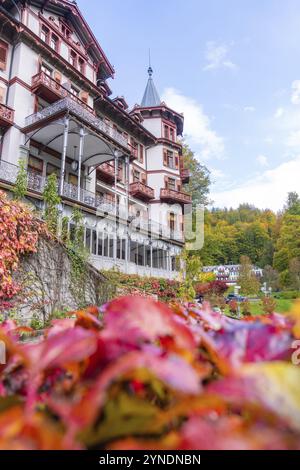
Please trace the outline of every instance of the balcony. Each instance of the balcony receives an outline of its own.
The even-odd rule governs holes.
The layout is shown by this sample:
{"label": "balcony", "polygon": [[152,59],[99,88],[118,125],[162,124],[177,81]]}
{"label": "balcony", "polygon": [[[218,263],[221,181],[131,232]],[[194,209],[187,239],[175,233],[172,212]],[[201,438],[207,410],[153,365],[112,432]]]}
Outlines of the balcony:
{"label": "balcony", "polygon": [[180,176],[183,183],[184,184],[185,184],[189,183],[190,177],[190,171],[191,170],[182,168],[181,170],[180,168]]}
{"label": "balcony", "polygon": [[58,116],[69,113],[73,115],[81,121],[83,121],[93,128],[97,132],[99,132],[103,135],[113,140],[124,147],[128,148],[127,140],[123,135],[119,133],[111,126],[106,123],[99,117],[95,116],[94,111],[78,99],[72,95],[64,98],[48,106],[42,110],[29,116],[25,120],[25,128],[23,131],[27,132],[36,128],[42,127],[44,123],[54,119]]}
{"label": "balcony", "polygon": [[191,196],[189,194],[172,189],[166,188],[162,188],[160,192],[160,199],[164,202],[170,203],[187,204],[191,204],[192,200]]}
{"label": "balcony", "polygon": [[[97,167],[97,177],[101,180],[106,182],[107,183],[113,183],[115,179],[115,168],[113,164],[107,163],[103,163]],[[120,181],[121,179],[121,173],[119,168],[117,176],[117,180]]]}
{"label": "balcony", "polygon": [[[165,225],[150,219],[144,214],[137,215],[135,208],[128,207],[119,203],[116,208],[114,201],[106,196],[100,196],[90,191],[80,188],[78,199],[78,187],[65,181],[63,189],[63,198],[85,205],[110,216],[114,217],[115,214],[122,219],[126,220],[128,215],[131,230],[145,231],[146,232],[150,231],[153,238],[171,239],[180,242],[184,242],[184,235],[182,231],[176,231]],[[12,186],[15,184],[19,169],[16,165],[10,163],[0,159],[0,183],[2,182]],[[29,192],[41,195],[45,186],[46,178],[34,171],[28,169],[27,176],[27,187]],[[57,183],[59,187],[59,179]]]}
{"label": "balcony", "polygon": [[42,71],[32,77],[32,82],[31,91],[47,100],[48,102],[52,103],[60,99],[65,97],[69,97],[82,106],[87,110],[93,114],[95,114],[93,109],[84,102],[77,96],[71,93],[68,89],[64,87],[50,76]]}
{"label": "balcony", "polygon": [[14,110],[10,108],[3,104],[0,104],[0,127],[4,128],[9,127],[12,125],[13,125],[14,119]]}
{"label": "balcony", "polygon": [[130,184],[130,186],[129,191],[131,196],[133,196],[145,201],[149,200],[154,199],[154,189],[141,182],[134,182]]}

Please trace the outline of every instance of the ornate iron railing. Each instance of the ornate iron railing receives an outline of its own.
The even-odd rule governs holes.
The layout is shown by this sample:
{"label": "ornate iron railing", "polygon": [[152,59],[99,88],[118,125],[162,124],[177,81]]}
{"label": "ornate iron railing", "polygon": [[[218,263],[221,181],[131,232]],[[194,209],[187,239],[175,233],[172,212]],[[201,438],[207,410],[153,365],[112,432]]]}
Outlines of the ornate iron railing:
{"label": "ornate iron railing", "polygon": [[77,103],[73,98],[66,97],[52,104],[40,111],[29,116],[25,120],[25,127],[29,127],[39,122],[64,112],[70,112],[80,119],[86,122],[96,130],[109,137],[124,147],[127,147],[127,139],[113,128],[91,112],[83,107],[82,105]]}
{"label": "ornate iron railing", "polygon": [[[117,216],[126,219],[127,215],[127,210],[126,205],[118,204],[117,208],[112,200],[108,199],[104,196],[100,196],[81,187],[78,201],[78,187],[72,184],[65,182],[63,188],[63,197],[67,198],[73,201],[77,201],[88,206],[113,216],[117,213]],[[146,214],[138,214],[135,207],[128,207],[128,213],[131,228],[141,230],[148,231],[159,236],[183,242],[184,238],[183,232],[173,230],[169,227],[148,218]],[[0,180],[11,184],[15,184],[19,169],[18,166],[6,161],[0,160]],[[38,193],[42,193],[46,183],[46,178],[38,173],[29,169],[27,172],[28,177],[27,181],[29,190],[34,191]],[[59,188],[59,180],[57,183]]]}

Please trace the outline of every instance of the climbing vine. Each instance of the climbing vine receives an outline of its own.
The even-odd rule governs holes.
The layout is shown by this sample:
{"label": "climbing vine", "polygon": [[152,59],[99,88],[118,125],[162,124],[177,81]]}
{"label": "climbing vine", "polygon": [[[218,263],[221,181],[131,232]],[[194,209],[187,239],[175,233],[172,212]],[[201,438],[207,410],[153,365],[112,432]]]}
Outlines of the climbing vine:
{"label": "climbing vine", "polygon": [[25,197],[27,190],[28,183],[27,176],[26,162],[24,159],[20,159],[18,163],[19,168],[15,183],[15,185],[13,189],[14,197],[15,200],[21,200]]}
{"label": "climbing vine", "polygon": [[87,263],[88,255],[84,245],[84,226],[82,213],[78,207],[74,207],[70,221],[70,230],[67,242],[67,247],[69,256],[71,263],[71,287],[73,294],[79,300],[79,304],[84,303],[87,274]]}
{"label": "climbing vine", "polygon": [[57,178],[55,174],[51,174],[47,179],[43,192],[43,199],[45,204],[44,217],[46,223],[49,230],[52,234],[56,235],[58,231],[59,217],[59,204],[61,203],[61,199],[58,194],[57,185]]}
{"label": "climbing vine", "polygon": [[36,252],[36,249],[39,235],[46,232],[44,225],[35,218],[29,208],[19,201],[11,201],[4,192],[0,191],[0,218],[1,222],[0,227],[0,309],[7,309],[12,305],[11,301],[16,294],[20,291],[21,287],[14,279],[13,276],[19,265],[20,255]]}

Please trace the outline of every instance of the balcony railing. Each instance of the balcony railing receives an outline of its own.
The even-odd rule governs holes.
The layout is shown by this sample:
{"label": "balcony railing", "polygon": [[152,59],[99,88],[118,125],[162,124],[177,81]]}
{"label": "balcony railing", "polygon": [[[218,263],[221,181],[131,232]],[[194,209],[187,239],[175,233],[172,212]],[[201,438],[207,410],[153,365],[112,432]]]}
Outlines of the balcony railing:
{"label": "balcony railing", "polygon": [[182,204],[189,204],[193,201],[190,195],[184,192],[182,192],[172,189],[166,188],[162,188],[160,192],[160,196],[161,200],[168,202],[172,202]]}
{"label": "balcony railing", "polygon": [[[105,162],[97,167],[97,176],[99,173],[100,179],[101,179],[105,181],[112,182],[114,181],[115,177],[115,168],[114,164],[112,164]],[[120,167],[117,172],[117,180],[121,180],[121,172]]]}
{"label": "balcony railing", "polygon": [[130,184],[130,186],[129,191],[132,196],[139,198],[143,200],[147,200],[154,199],[154,189],[141,182],[134,182]]}
{"label": "balcony railing", "polygon": [[[77,201],[83,204],[96,209],[106,214],[114,216],[115,214],[119,217],[125,220],[127,216],[127,210],[126,205],[118,204],[116,208],[114,201],[104,196],[100,196],[90,191],[80,188],[79,201],[78,198],[78,187],[65,181],[63,189],[63,197],[73,201]],[[136,214],[134,206],[128,208],[128,214],[131,228],[150,232],[164,238],[180,241],[184,241],[184,236],[183,232],[171,229],[166,225],[157,222],[148,218],[146,214]],[[16,181],[19,169],[18,166],[2,160],[0,160],[0,180],[13,185]],[[46,178],[35,171],[27,170],[27,186],[29,190],[41,194],[46,184]],[[57,185],[59,188],[59,179]]]}
{"label": "balcony railing", "polygon": [[57,99],[65,97],[69,97],[71,98],[85,109],[93,114],[95,114],[94,110],[86,103],[77,96],[72,93],[58,82],[44,72],[42,71],[32,77],[32,91],[35,92],[41,89],[45,89],[49,91],[52,95],[57,97]]}
{"label": "balcony railing", "polygon": [[12,125],[14,121],[14,110],[3,104],[0,104],[0,127],[6,127]]}
{"label": "balcony railing", "polygon": [[124,147],[128,147],[127,140],[123,135],[119,133],[111,126],[106,123],[101,119],[88,110],[80,103],[76,102],[73,98],[65,97],[40,111],[29,116],[25,120],[25,127],[27,128],[33,126],[39,122],[65,112],[70,112],[80,119],[86,122],[96,130],[109,137]]}

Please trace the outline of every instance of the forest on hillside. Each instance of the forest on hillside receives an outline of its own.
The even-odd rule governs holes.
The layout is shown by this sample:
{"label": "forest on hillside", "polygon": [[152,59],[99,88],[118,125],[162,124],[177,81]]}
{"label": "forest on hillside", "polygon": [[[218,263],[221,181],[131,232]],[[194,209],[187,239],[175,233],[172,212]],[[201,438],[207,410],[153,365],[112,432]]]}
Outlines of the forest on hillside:
{"label": "forest on hillside", "polygon": [[261,210],[249,204],[241,204],[237,209],[227,208],[215,208],[209,209],[214,202],[209,200],[210,177],[209,170],[200,163],[188,145],[183,144],[183,153],[185,166],[189,168],[192,176],[186,190],[192,194],[194,204],[202,203],[206,206],[205,215],[205,238],[204,247],[198,253],[202,265],[239,264],[241,256],[248,256],[252,263],[264,269],[264,279],[274,290],[287,287],[291,289],[300,290],[300,197],[296,192],[292,192],[287,195],[287,201],[281,211],[275,213],[269,209]]}

